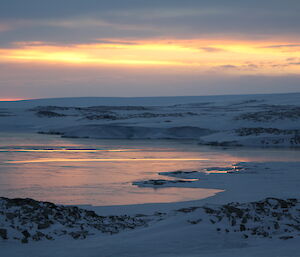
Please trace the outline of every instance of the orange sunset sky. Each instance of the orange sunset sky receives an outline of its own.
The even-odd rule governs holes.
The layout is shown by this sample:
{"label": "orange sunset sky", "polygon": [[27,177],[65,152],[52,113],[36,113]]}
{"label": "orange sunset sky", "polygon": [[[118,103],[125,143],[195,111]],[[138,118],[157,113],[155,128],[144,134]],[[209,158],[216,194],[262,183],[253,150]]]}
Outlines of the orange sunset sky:
{"label": "orange sunset sky", "polygon": [[296,1],[225,1],[181,1],[146,1],[92,1],[68,0],[61,2],[57,0],[35,1],[5,0],[0,3],[0,79],[1,99],[23,99],[45,97],[80,96],[131,96],[224,94],[294,92],[299,91],[300,63],[300,19],[299,15],[300,3]]}

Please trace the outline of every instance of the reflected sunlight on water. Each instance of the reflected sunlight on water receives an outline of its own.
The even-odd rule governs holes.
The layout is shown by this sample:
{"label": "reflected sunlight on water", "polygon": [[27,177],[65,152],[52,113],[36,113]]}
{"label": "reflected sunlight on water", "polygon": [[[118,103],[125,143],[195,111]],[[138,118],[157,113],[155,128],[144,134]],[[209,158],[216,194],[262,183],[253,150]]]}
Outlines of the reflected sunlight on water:
{"label": "reflected sunlight on water", "polygon": [[133,162],[156,161],[176,161],[174,162],[183,161],[202,161],[207,160],[209,159],[191,158],[178,158],[174,159],[170,158],[148,158],[144,157],[146,158],[120,158],[118,159],[114,158],[100,159],[94,158],[90,159],[80,158],[76,159],[58,158],[44,158],[31,160],[19,161],[7,161],[3,163],[34,163],[53,162],[128,162],[135,161]]}
{"label": "reflected sunlight on water", "polygon": [[190,141],[152,140],[112,140],[64,139],[54,136],[27,134],[0,134],[0,195],[8,197],[26,197],[66,204],[84,204],[105,205],[184,201],[205,198],[213,195],[221,191],[212,189],[166,188],[162,189],[140,188],[132,185],[132,181],[165,178],[158,175],[158,172],[182,170],[186,171],[203,169],[208,167],[229,166],[233,163],[244,161],[292,161],[299,160],[300,151],[291,150],[261,149],[226,149],[200,146]]}

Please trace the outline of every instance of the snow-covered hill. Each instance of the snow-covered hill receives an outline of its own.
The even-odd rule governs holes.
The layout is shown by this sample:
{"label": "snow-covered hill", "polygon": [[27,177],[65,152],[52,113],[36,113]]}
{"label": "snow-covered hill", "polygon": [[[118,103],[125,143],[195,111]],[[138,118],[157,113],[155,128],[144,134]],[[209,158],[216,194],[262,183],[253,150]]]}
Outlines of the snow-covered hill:
{"label": "snow-covered hill", "polygon": [[109,138],[128,139],[168,138],[175,139],[195,139],[201,144],[227,146],[231,145],[242,146],[287,146],[298,147],[300,143],[300,93],[293,94],[253,95],[218,96],[164,97],[134,98],[69,98],[30,100],[11,102],[0,102],[0,131],[33,131],[41,133],[58,134],[67,137]]}

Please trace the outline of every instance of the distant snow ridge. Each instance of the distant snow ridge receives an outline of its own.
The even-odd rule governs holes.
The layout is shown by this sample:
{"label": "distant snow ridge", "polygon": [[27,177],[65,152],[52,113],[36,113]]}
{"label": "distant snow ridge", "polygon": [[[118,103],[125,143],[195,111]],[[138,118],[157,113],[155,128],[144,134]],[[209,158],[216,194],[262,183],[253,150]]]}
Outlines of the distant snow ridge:
{"label": "distant snow ridge", "polygon": [[293,94],[253,95],[187,97],[122,98],[72,98],[34,100],[15,102],[0,102],[0,130],[4,132],[19,131],[28,131],[60,135],[64,137],[111,139],[194,139],[198,144],[224,147],[233,146],[270,147],[300,147],[300,93]]}
{"label": "distant snow ridge", "polygon": [[60,237],[68,236],[75,239],[84,239],[89,236],[99,233],[114,234],[129,229],[133,229],[137,227],[143,226],[147,223],[141,219],[125,215],[119,216],[99,216],[94,211],[90,211],[75,207],[58,205],[48,202],[41,202],[30,199],[16,199],[0,198],[0,239],[7,240],[19,240],[23,243],[28,243],[29,241],[52,240],[56,239]]}
{"label": "distant snow ridge", "polygon": [[190,126],[185,126],[166,128],[151,127],[133,126],[111,125],[80,125],[82,126],[62,128],[58,130],[51,130],[47,132],[41,132],[39,133],[54,134],[59,134],[65,137],[74,138],[79,137],[90,138],[123,139],[190,139],[199,138],[202,136],[211,134],[213,132],[211,130]]}
{"label": "distant snow ridge", "polygon": [[218,133],[201,138],[199,144],[217,146],[261,146],[265,147],[269,146],[273,146],[300,147],[300,129],[285,129],[257,127],[243,127],[231,131],[227,131]]}

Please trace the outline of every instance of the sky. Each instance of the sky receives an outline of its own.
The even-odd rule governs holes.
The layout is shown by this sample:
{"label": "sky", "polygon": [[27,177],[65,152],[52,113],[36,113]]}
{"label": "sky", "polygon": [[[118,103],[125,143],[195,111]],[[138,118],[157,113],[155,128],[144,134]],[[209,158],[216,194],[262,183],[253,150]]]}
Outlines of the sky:
{"label": "sky", "polygon": [[109,0],[0,0],[0,99],[19,99],[90,96],[156,96],[242,94],[300,92],[300,0],[294,0],[184,0]]}

